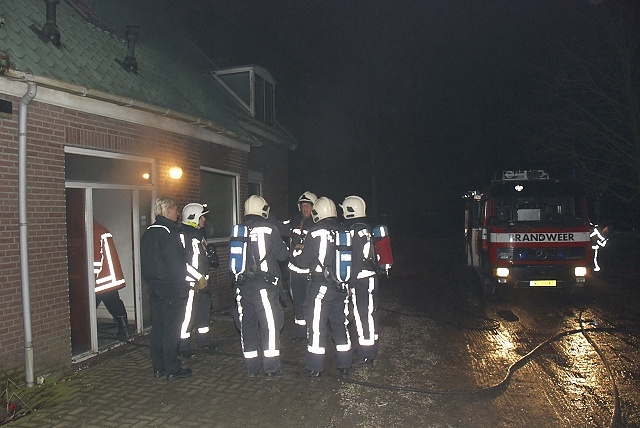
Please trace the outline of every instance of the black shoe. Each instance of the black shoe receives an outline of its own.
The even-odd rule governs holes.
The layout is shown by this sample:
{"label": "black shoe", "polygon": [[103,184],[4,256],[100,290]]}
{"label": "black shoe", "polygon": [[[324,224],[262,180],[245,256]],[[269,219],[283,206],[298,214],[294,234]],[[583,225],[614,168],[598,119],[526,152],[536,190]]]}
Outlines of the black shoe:
{"label": "black shoe", "polygon": [[350,370],[349,368],[340,368],[339,370],[339,374],[340,378],[345,379],[349,378]]}
{"label": "black shoe", "polygon": [[159,378],[164,376],[165,375],[165,371],[163,370],[159,370],[161,371],[154,371],[153,374],[155,378]]}
{"label": "black shoe", "polygon": [[192,371],[193,370],[189,369],[180,368],[177,373],[167,375],[166,377],[167,381],[171,381],[176,380],[180,378],[184,378],[191,377],[192,375]]}
{"label": "black shoe", "polygon": [[365,357],[366,358],[360,358],[354,361],[353,361],[352,365],[355,366],[369,365],[373,364],[374,359]]}
{"label": "black shoe", "polygon": [[117,316],[113,318],[116,322],[118,329],[117,336],[122,340],[129,341],[131,338],[128,328],[128,320],[126,315],[123,316]]}
{"label": "black shoe", "polygon": [[198,350],[205,352],[215,352],[219,351],[219,347],[217,345],[213,344],[206,344],[208,345],[200,346],[199,345]]}
{"label": "black shoe", "polygon": [[178,352],[178,355],[185,359],[195,359],[197,356],[196,352],[192,350],[188,349],[190,350],[182,351]]}
{"label": "black shoe", "polygon": [[265,379],[268,380],[276,380],[282,378],[284,375],[284,371],[281,369],[278,370],[274,372],[269,372],[265,373]]}
{"label": "black shoe", "polygon": [[313,380],[318,380],[322,377],[322,373],[321,371],[303,370],[305,371],[298,372],[298,377],[302,379]]}

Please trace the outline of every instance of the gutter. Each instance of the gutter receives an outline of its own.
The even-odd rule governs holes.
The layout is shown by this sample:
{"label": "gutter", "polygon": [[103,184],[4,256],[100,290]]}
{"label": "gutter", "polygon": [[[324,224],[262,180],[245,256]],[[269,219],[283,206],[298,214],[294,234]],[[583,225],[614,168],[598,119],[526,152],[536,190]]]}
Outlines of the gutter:
{"label": "gutter", "polygon": [[37,86],[29,81],[27,91],[19,102],[18,159],[18,190],[19,212],[19,239],[21,280],[23,315],[25,367],[25,377],[26,387],[34,387],[34,367],[32,331],[29,265],[28,248],[27,199],[27,107],[35,97],[37,90]]}
{"label": "gutter", "polygon": [[107,92],[89,88],[55,79],[45,77],[10,69],[6,69],[3,73],[6,77],[28,83],[35,83],[41,86],[65,92],[70,94],[94,99],[151,113],[160,116],[164,116],[204,128],[222,135],[249,145],[255,147],[261,146],[262,142],[257,139],[231,131],[209,120],[164,108],[148,103],[131,98],[124,97]]}

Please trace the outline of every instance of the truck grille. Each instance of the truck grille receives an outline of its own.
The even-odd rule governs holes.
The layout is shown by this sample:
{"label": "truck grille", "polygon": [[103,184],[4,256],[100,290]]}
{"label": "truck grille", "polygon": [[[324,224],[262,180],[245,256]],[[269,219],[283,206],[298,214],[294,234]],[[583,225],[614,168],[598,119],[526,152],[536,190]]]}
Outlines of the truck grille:
{"label": "truck grille", "polygon": [[583,247],[550,247],[548,248],[502,248],[498,250],[499,258],[503,260],[524,261],[532,260],[539,261],[551,261],[574,260],[586,259],[586,249]]}

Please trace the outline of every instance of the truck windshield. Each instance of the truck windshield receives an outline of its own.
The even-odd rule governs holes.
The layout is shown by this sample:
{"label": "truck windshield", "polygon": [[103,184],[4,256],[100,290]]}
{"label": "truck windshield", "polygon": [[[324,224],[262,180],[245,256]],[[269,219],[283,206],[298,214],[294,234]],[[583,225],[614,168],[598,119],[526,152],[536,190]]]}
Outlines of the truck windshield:
{"label": "truck windshield", "polygon": [[491,223],[496,224],[512,225],[516,223],[534,225],[534,223],[543,226],[575,226],[587,224],[588,218],[585,199],[582,192],[576,187],[563,182],[550,181],[545,181],[513,183],[495,183],[492,188],[493,202],[491,211]]}

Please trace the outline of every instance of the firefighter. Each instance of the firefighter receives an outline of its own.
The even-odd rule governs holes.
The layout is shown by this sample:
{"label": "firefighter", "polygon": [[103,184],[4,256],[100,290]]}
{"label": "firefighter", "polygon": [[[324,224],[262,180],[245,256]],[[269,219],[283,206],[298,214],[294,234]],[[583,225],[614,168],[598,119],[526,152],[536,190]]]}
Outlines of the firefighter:
{"label": "firefighter", "polygon": [[352,249],[352,260],[351,277],[349,281],[349,285],[351,300],[351,309],[358,338],[358,346],[354,352],[353,366],[373,363],[378,351],[378,329],[379,321],[377,309],[378,305],[378,279],[371,227],[367,222],[365,201],[360,196],[347,196],[340,206],[342,208],[344,220],[343,224],[351,235]]}
{"label": "firefighter", "polygon": [[[267,380],[279,379],[283,374],[280,363],[280,333],[284,324],[283,309],[279,301],[279,283],[281,276],[278,262],[287,260],[289,256],[287,247],[275,225],[268,221],[270,207],[264,199],[257,195],[252,195],[244,202],[245,220],[243,224],[248,230],[248,238],[245,257],[246,263],[243,274],[234,281],[236,300],[235,319],[240,331],[245,367],[250,377],[258,376],[262,366]],[[262,358],[258,355],[261,350]]]}
{"label": "firefighter", "polygon": [[166,197],[156,199],[155,206],[156,221],[145,230],[141,240],[141,259],[142,275],[149,285],[152,325],[149,342],[153,369],[155,378],[164,376],[170,381],[191,376],[193,371],[181,367],[178,357],[178,350],[180,343],[180,331],[184,318],[186,301],[190,288],[186,280],[186,267],[183,248],[179,236],[179,228],[176,222],[179,214],[177,204],[174,199]]}
{"label": "firefighter", "polygon": [[108,229],[94,219],[93,221],[94,257],[94,264],[96,303],[96,309],[102,301],[117,325],[117,335],[121,338],[126,340],[130,339],[128,328],[128,321],[127,312],[124,304],[119,295],[118,290],[126,286],[125,280],[121,265],[112,236]]}
{"label": "firefighter", "polygon": [[187,273],[187,277],[190,287],[185,310],[185,317],[182,323],[181,332],[181,341],[178,354],[187,359],[196,358],[196,353],[191,348],[191,331],[194,330],[196,346],[200,351],[216,351],[217,347],[211,342],[209,326],[210,322],[211,294],[209,283],[210,262],[207,253],[207,242],[204,235],[205,215],[209,212],[204,204],[190,203],[183,208],[182,215],[182,225],[180,231],[180,238],[185,251],[185,257]]}
{"label": "firefighter", "polygon": [[[289,271],[289,284],[290,292],[293,304],[294,316],[294,328],[292,342],[302,343],[306,342],[306,324],[304,316],[304,303],[307,289],[309,285],[309,268],[299,268],[290,261],[288,265]],[[308,229],[314,224],[311,215],[312,210],[317,197],[313,192],[305,191],[298,199],[298,212],[289,220],[284,222],[289,228],[290,243],[289,248],[290,252],[302,249]]]}
{"label": "firefighter", "polygon": [[328,330],[329,326],[336,349],[336,365],[342,378],[347,378],[352,365],[351,344],[347,328],[348,302],[347,290],[336,281],[330,271],[336,268],[335,251],[335,235],[342,227],[337,221],[337,210],[334,202],[325,196],[316,200],[312,213],[314,224],[308,231],[304,247],[300,250],[294,251],[294,265],[310,269],[310,282],[304,306],[308,342],[305,360],[305,370],[299,373],[300,378],[313,380],[320,378],[324,370]]}

